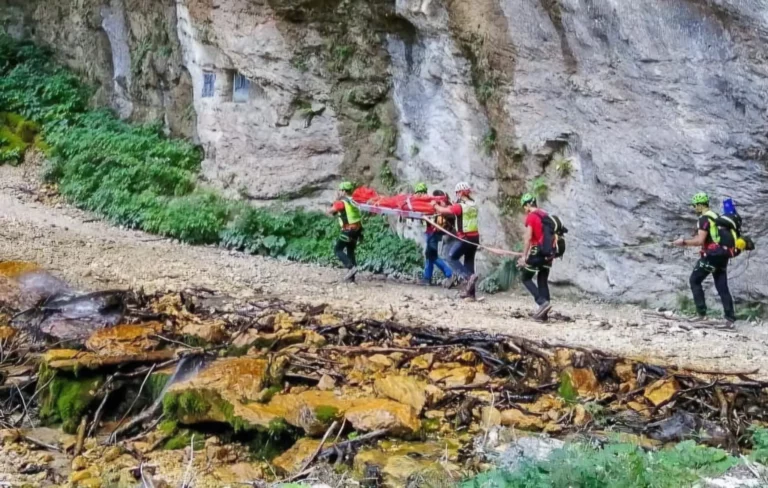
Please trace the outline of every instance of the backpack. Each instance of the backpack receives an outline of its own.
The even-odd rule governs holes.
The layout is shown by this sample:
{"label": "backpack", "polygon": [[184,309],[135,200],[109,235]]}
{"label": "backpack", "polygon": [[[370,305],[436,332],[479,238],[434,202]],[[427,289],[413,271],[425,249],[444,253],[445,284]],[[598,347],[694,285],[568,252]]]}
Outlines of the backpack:
{"label": "backpack", "polygon": [[735,211],[719,215],[711,211],[705,214],[710,220],[710,224],[717,227],[719,240],[716,243],[728,249],[734,257],[740,255],[743,250],[750,251],[755,249],[754,241],[751,237],[742,235],[742,218]]}
{"label": "backpack", "polygon": [[541,254],[546,257],[558,258],[562,258],[566,250],[566,242],[564,236],[568,231],[558,216],[548,214],[542,211],[536,211],[537,215],[541,218],[543,233],[543,241],[540,250]]}

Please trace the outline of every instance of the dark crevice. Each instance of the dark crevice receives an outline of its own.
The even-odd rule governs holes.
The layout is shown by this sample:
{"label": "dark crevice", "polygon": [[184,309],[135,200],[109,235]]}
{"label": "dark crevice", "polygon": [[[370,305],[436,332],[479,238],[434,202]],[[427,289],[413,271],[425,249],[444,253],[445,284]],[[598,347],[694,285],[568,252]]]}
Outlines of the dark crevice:
{"label": "dark crevice", "polygon": [[568,74],[576,74],[578,67],[578,63],[568,40],[562,20],[562,11],[557,0],[539,0],[542,7],[547,13],[560,40],[561,49]]}

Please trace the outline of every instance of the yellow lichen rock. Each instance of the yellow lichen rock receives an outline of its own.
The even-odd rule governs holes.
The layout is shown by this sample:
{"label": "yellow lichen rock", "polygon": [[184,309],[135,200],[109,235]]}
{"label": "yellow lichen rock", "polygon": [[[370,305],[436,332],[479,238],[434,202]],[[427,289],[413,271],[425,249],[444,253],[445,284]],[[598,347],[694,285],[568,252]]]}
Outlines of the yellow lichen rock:
{"label": "yellow lichen rock", "polygon": [[160,342],[152,337],[162,331],[162,325],[158,322],[144,324],[124,324],[97,330],[85,342],[86,348],[100,355],[106,356],[138,354],[156,349]]}
{"label": "yellow lichen rock", "polygon": [[377,379],[374,383],[374,388],[377,394],[408,405],[414,408],[417,412],[421,412],[425,405],[427,400],[426,389],[428,383],[409,376],[391,375]]}
{"label": "yellow lichen rock", "polygon": [[[307,438],[301,438],[289,449],[272,461],[273,466],[281,473],[287,475],[294,474],[299,471],[306,461],[310,457],[314,454],[319,446],[321,441],[317,439]],[[326,448],[331,444],[326,444]]]}
{"label": "yellow lichen rock", "polygon": [[389,400],[371,399],[357,402],[345,412],[345,419],[358,431],[368,432],[383,429],[389,430],[392,435],[409,435],[418,431],[421,425],[418,417],[411,406]]}

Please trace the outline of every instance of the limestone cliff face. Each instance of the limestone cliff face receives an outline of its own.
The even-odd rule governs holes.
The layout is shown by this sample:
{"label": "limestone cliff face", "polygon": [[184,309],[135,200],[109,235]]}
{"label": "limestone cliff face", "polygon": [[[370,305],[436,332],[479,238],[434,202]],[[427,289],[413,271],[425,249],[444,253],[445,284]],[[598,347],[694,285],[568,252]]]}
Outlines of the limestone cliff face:
{"label": "limestone cliff face", "polygon": [[[693,232],[694,220],[687,203],[691,193],[704,190],[719,199],[734,197],[760,247],[766,246],[768,195],[768,0],[320,0],[0,0],[1,23],[14,35],[30,35],[54,47],[62,59],[100,85],[99,96],[127,118],[164,121],[174,133],[195,137],[207,152],[202,177],[213,186],[257,204],[282,200],[310,206],[326,203],[342,176],[396,191],[418,180],[449,191],[458,180],[470,180],[478,193],[485,242],[510,247],[519,239],[521,217],[515,201],[534,184],[544,197],[541,205],[562,217],[570,229],[568,254],[556,266],[552,279],[606,297],[634,301],[668,301],[685,286],[695,255],[656,246],[619,251],[622,246],[665,240]],[[763,250],[733,262],[733,289],[744,300],[768,297],[768,254]]]}
{"label": "limestone cliff face", "polygon": [[196,126],[189,73],[182,61],[176,26],[176,6],[174,0],[106,0],[48,1],[0,0],[0,24],[9,33],[17,37],[30,37],[53,49],[60,60],[89,79],[98,89],[95,96],[95,103],[111,105],[123,118],[141,121],[160,121],[175,135],[194,137]]}

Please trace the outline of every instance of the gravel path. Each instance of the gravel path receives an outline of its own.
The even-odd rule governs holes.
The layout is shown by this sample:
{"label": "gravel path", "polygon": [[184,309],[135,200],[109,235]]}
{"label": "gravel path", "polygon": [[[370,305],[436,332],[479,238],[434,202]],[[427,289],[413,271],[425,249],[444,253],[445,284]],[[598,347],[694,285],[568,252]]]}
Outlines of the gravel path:
{"label": "gravel path", "polygon": [[557,301],[555,310],[574,319],[568,322],[558,321],[542,324],[524,318],[532,306],[531,298],[513,293],[489,296],[474,304],[456,300],[457,292],[384,281],[378,277],[361,276],[357,285],[338,284],[342,270],[279,261],[210,247],[189,246],[140,232],[113,227],[91,215],[39,196],[37,172],[28,166],[19,168],[0,167],[0,260],[19,260],[34,261],[77,286],[87,289],[142,287],[148,291],[176,289],[187,287],[207,287],[241,297],[265,293],[307,303],[323,303],[368,315],[396,315],[398,320],[457,328],[471,328],[508,333],[532,339],[600,349],[624,356],[641,357],[709,370],[748,370],[760,368],[758,376],[768,378],[768,333],[762,325],[740,324],[735,331],[704,329],[685,330],[679,323],[648,317],[638,307],[603,304],[588,300]]}

